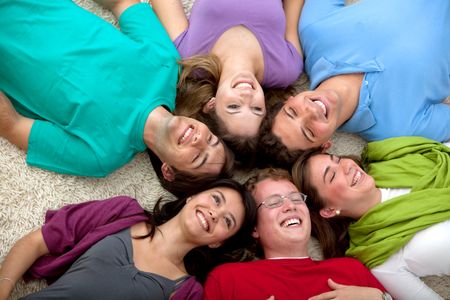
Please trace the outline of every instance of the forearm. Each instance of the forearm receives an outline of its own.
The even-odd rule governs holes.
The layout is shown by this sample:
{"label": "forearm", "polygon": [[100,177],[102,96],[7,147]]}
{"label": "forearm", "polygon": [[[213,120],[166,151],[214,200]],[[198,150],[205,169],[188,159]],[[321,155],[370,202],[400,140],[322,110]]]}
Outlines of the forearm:
{"label": "forearm", "polygon": [[48,249],[43,238],[41,230],[40,229],[30,233],[19,240],[12,248],[3,261],[0,270],[0,278],[4,279],[0,281],[0,300],[7,299],[17,282],[36,260],[40,257],[49,253]]}
{"label": "forearm", "polygon": [[298,52],[302,55],[302,52],[299,39],[298,30],[298,24],[301,12],[304,2],[303,0],[283,0],[283,6],[284,10],[286,19],[286,30],[285,37],[287,41],[291,42]]}
{"label": "forearm", "polygon": [[28,148],[28,143],[29,137],[34,120],[23,116],[18,113],[6,95],[0,92],[0,136],[6,138],[10,142],[20,148],[26,151]]}
{"label": "forearm", "polygon": [[181,0],[151,0],[152,7],[159,19],[170,36],[171,40],[175,40],[188,26],[188,21],[186,16],[184,10]]}

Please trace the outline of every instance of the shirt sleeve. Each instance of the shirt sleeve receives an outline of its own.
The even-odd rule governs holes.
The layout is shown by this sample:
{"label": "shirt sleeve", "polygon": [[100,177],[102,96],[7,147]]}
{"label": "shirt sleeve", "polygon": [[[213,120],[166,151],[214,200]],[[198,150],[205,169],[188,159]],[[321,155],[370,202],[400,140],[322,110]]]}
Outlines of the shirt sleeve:
{"label": "shirt sleeve", "polygon": [[450,220],[448,220],[434,225],[415,234],[413,238],[400,250],[393,255],[386,261],[382,264],[372,269],[372,273],[376,276],[391,294],[394,298],[403,299],[441,299],[441,297],[423,282],[420,277],[432,275],[450,275],[450,257],[447,252],[450,247],[450,236],[448,233],[450,230]]}
{"label": "shirt sleeve", "polygon": [[35,120],[30,134],[27,155],[27,163],[34,166],[60,173],[85,176],[104,177],[122,165],[122,164],[111,156],[109,160],[100,163],[95,151],[82,139],[65,131],[61,128],[49,122],[41,120]]}
{"label": "shirt sleeve", "polygon": [[151,7],[148,3],[138,3],[127,8],[120,16],[118,21],[122,32],[132,39],[138,42],[154,42],[168,45],[173,47],[173,44],[165,29],[162,25]]}
{"label": "shirt sleeve", "polygon": [[444,142],[450,139],[450,105],[443,103],[437,104],[431,104],[426,111],[424,115],[427,119],[427,122],[420,122],[418,125],[417,135],[421,135],[440,142]]}
{"label": "shirt sleeve", "polygon": [[50,254],[57,255],[65,253],[73,248],[89,233],[91,233],[102,226],[117,220],[124,216],[142,215],[143,210],[136,200],[132,198],[124,196],[119,196],[104,200],[97,200],[76,204],[67,205],[57,210],[47,210],[45,223],[42,227],[42,233]]}
{"label": "shirt sleeve", "polygon": [[300,31],[304,28],[313,23],[323,18],[333,12],[345,6],[345,0],[306,0],[302,10],[299,25],[299,29]]}

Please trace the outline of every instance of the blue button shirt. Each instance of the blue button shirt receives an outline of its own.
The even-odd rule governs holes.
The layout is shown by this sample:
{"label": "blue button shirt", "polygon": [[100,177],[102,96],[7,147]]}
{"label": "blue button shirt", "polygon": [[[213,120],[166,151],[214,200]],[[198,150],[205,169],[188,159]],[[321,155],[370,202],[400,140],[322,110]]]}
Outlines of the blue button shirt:
{"label": "blue button shirt", "polygon": [[450,140],[450,106],[441,102],[450,94],[450,0],[414,0],[363,0],[353,5],[345,6],[345,0],[306,0],[299,25],[299,34],[306,59],[305,69],[311,80],[311,89],[315,89],[322,81],[336,75],[352,73],[364,73],[358,106],[354,114],[339,130],[356,133],[370,141],[405,135],[417,135],[440,141]]}

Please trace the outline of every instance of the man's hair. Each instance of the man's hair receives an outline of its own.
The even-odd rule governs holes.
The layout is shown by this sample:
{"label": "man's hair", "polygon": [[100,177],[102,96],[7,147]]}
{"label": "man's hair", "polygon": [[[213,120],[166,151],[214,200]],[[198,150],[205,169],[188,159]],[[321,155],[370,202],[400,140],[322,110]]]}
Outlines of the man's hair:
{"label": "man's hair", "polygon": [[175,114],[194,118],[206,124],[211,131],[225,142],[236,155],[240,163],[245,166],[248,164],[250,158],[253,158],[257,148],[258,136],[253,137],[239,136],[229,133],[221,119],[217,115],[214,109],[204,113],[203,108],[210,99],[216,95],[222,70],[221,62],[217,56],[212,54],[205,55],[197,55],[184,59],[179,62],[183,69],[180,75],[180,79],[177,86],[177,90]]}
{"label": "man's hair", "polygon": [[340,257],[345,256],[345,252],[349,245],[349,237],[347,229],[352,219],[342,216],[325,219],[320,214],[320,210],[325,207],[325,200],[320,197],[317,188],[311,183],[311,167],[309,163],[311,158],[322,153],[319,149],[311,149],[305,151],[298,159],[292,167],[292,173],[293,181],[297,188],[308,196],[307,204],[309,209],[312,225],[312,235],[318,239],[324,256],[326,258]]}
{"label": "man's hair", "polygon": [[[291,176],[287,170],[278,168],[265,168],[257,171],[255,175],[251,176],[244,184],[245,188],[252,194],[254,193],[256,185],[260,182],[266,179],[272,179],[276,181],[283,180],[287,180],[292,182]],[[264,258],[264,251],[258,239],[253,238],[252,243],[248,247],[247,251],[248,257],[257,258]],[[255,223],[256,225],[258,221],[256,217]]]}
{"label": "man's hair", "polygon": [[219,178],[230,178],[233,176],[234,166],[234,154],[222,141],[223,147],[224,145],[225,160],[224,164],[219,174],[215,175],[209,174],[194,174],[179,170],[171,166],[174,173],[174,178],[172,182],[164,178],[161,168],[162,162],[156,154],[151,149],[147,148],[147,152],[154,170],[160,182],[161,186],[174,195],[178,197],[184,197],[187,195],[192,195],[195,190],[197,190],[198,186],[204,185],[215,181]]}
{"label": "man's hair", "polygon": [[259,146],[260,150],[258,154],[258,166],[263,167],[268,166],[285,168],[289,168],[303,152],[302,150],[290,151],[288,149],[282,142],[280,138],[273,134],[272,130],[275,118],[283,106],[285,101],[284,99],[276,102],[269,108],[267,110],[267,114],[261,125],[260,133]]}
{"label": "man's hair", "polygon": [[240,194],[244,208],[244,219],[241,228],[232,236],[223,242],[220,247],[213,249],[206,246],[197,247],[189,252],[184,258],[184,262],[188,273],[195,276],[202,284],[205,281],[207,274],[217,265],[228,262],[240,261],[247,259],[245,249],[252,241],[251,236],[254,226],[256,215],[256,205],[254,200],[250,193],[240,184],[236,181],[231,179],[219,179],[203,185],[197,185],[195,189],[192,189],[192,194],[170,201],[166,201],[161,198],[156,202],[152,213],[145,211],[148,218],[148,222],[151,226],[149,233],[143,236],[133,237],[139,239],[148,237],[153,238],[158,226],[165,223],[178,214],[186,204],[187,198],[207,190],[219,187],[224,187],[232,189]]}
{"label": "man's hair", "polygon": [[277,181],[282,180],[287,180],[292,182],[292,178],[288,171],[284,169],[276,168],[264,168],[266,169],[259,170],[252,176],[246,181],[244,185],[249,192],[253,193],[257,184],[262,181],[266,179],[272,179]]}

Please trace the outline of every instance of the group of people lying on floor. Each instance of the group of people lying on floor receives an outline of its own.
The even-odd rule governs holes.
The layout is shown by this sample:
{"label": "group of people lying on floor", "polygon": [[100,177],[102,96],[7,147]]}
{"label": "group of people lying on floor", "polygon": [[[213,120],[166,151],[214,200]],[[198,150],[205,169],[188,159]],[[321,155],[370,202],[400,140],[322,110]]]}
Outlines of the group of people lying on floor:
{"label": "group of people lying on floor", "polygon": [[[8,0],[0,3],[0,136],[27,152],[27,164],[56,172],[81,176],[105,177],[131,160],[135,154],[146,150],[163,187],[174,194],[178,200],[159,199],[151,212],[141,207],[136,199],[125,196],[86,202],[48,211],[43,226],[18,240],[3,261],[0,271],[0,299],[7,299],[20,278],[45,278],[50,285],[24,299],[318,299],[442,299],[419,278],[450,273],[450,144],[450,104],[444,101],[450,94],[450,5],[449,1],[363,0],[347,6],[344,0],[195,1],[188,19],[181,1],[152,0],[151,5],[135,0],[95,0],[116,16],[120,30],[69,0]],[[328,153],[332,135],[338,130],[358,134],[369,142],[360,159]],[[261,167],[242,185],[231,178],[235,167]],[[314,261],[307,254],[311,235],[318,239],[325,260]],[[312,89],[300,93],[290,87],[300,76],[304,68]]]}

